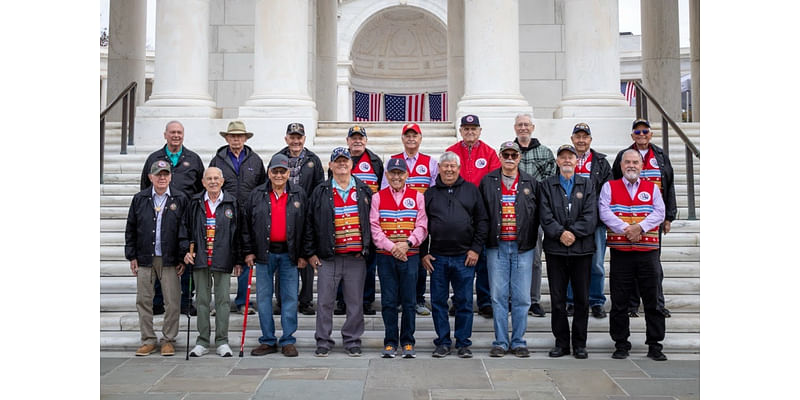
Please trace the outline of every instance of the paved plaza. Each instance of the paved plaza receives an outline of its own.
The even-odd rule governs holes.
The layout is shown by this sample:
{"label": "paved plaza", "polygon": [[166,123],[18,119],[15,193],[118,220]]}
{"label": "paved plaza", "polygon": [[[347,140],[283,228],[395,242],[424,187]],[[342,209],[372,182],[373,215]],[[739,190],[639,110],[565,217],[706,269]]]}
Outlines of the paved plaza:
{"label": "paved plaza", "polygon": [[242,400],[247,399],[484,399],[562,399],[573,400],[646,399],[651,400],[700,399],[700,354],[667,354],[670,359],[665,362],[654,362],[641,353],[634,353],[627,360],[613,360],[607,352],[590,352],[588,360],[577,360],[570,356],[551,360],[544,351],[536,351],[527,360],[508,355],[502,358],[490,358],[486,349],[475,349],[474,359],[460,359],[453,355],[443,359],[433,359],[428,351],[420,352],[417,359],[382,359],[376,350],[368,349],[361,358],[350,358],[336,347],[327,358],[314,358],[312,349],[300,347],[300,357],[287,359],[278,353],[262,357],[221,358],[213,353],[186,361],[184,350],[179,348],[175,357],[161,357],[158,353],[145,357],[135,357],[132,353],[102,352],[100,358],[100,399]]}

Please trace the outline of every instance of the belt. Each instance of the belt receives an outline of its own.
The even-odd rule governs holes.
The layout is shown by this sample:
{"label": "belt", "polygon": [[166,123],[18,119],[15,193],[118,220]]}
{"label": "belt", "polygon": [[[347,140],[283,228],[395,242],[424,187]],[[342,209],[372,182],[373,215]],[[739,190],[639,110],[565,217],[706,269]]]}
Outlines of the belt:
{"label": "belt", "polygon": [[288,247],[287,242],[270,242],[269,251],[271,253],[287,253],[288,251]]}

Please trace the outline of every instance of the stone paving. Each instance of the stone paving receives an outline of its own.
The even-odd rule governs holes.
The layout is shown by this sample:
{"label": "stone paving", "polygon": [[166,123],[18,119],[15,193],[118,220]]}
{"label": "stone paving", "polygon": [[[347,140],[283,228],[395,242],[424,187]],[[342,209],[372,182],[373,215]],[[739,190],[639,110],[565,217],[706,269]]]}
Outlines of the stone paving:
{"label": "stone paving", "polygon": [[500,358],[490,358],[487,351],[476,349],[474,359],[460,359],[453,355],[443,359],[433,359],[427,351],[419,353],[417,359],[382,359],[376,350],[368,349],[361,358],[352,358],[335,348],[327,358],[315,358],[311,349],[300,348],[300,357],[287,359],[278,353],[263,357],[221,358],[213,353],[186,361],[181,349],[172,357],[161,357],[158,353],[145,357],[134,357],[132,353],[102,352],[100,359],[100,399],[242,400],[247,399],[428,399],[432,400],[469,399],[537,399],[595,400],[647,399],[651,400],[700,399],[700,354],[668,354],[670,361],[656,362],[634,352],[628,360],[612,360],[609,353],[590,353],[589,359],[578,360],[568,356],[558,359],[548,358],[545,352],[535,352],[529,359],[520,359],[510,355]]}

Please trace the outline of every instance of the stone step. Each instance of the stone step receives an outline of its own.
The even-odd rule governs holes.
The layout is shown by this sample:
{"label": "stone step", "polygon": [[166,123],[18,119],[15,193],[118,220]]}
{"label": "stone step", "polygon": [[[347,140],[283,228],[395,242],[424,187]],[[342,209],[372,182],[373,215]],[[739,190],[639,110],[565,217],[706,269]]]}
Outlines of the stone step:
{"label": "stone step", "polygon": [[[120,351],[133,352],[141,345],[139,331],[100,331],[100,351]],[[668,326],[665,339],[662,343],[666,354],[675,353],[700,353],[700,333],[671,333]],[[589,332],[587,336],[587,348],[591,358],[608,358],[615,347],[607,332]],[[552,333],[546,332],[534,332],[525,334],[526,345],[535,352],[545,352],[552,348],[554,341]],[[378,353],[383,346],[384,331],[365,331],[361,338],[363,350]],[[431,357],[424,352],[433,351],[435,331],[415,331],[416,347],[419,353],[418,357]],[[471,338],[473,352],[477,351],[488,352],[494,340],[494,332],[474,332]],[[315,347],[314,331],[304,330],[294,333],[297,340],[296,346],[303,352],[313,352]],[[645,333],[633,332],[629,339],[632,344],[632,352],[646,352]],[[259,331],[248,329],[245,338],[245,357],[251,357],[248,352],[258,346]],[[187,343],[185,330],[176,336],[176,357],[184,357]],[[229,330],[229,343],[235,354],[241,345],[241,332]],[[332,352],[343,352],[341,345],[343,341],[339,331],[334,330],[331,336],[337,345]],[[197,336],[196,331],[190,331],[189,343],[194,344]],[[206,357],[218,357],[212,353]]]}

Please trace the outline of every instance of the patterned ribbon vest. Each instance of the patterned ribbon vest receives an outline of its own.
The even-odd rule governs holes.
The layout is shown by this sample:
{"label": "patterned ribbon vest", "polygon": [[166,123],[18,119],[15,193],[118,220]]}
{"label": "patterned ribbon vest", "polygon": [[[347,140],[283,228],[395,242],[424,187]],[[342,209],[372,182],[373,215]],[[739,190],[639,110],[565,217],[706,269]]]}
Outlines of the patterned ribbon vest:
{"label": "patterned ribbon vest", "polygon": [[656,158],[653,151],[651,146],[644,158],[644,162],[640,177],[642,180],[649,181],[653,183],[661,190],[662,185],[661,178],[661,172]]}
{"label": "patterned ribbon vest", "polygon": [[[399,204],[396,203],[391,191],[391,187],[387,187],[380,191],[379,219],[381,228],[388,239],[394,242],[402,242],[407,240],[414,229],[417,216],[417,208],[416,199],[417,191],[411,190],[406,190]],[[410,248],[407,253],[408,257],[419,253],[419,248]],[[381,250],[377,250],[379,254],[391,255],[391,251]]]}
{"label": "patterned ribbon vest", "polygon": [[[640,184],[635,197],[631,199],[623,179],[609,181],[611,191],[610,210],[623,221],[629,224],[636,224],[645,219],[654,209],[652,193],[655,187],[655,183],[640,179]],[[617,234],[608,229],[607,234],[607,244],[610,248],[625,251],[650,251],[659,249],[658,225],[652,229],[642,234],[641,240],[636,243],[630,242],[624,234]]]}
{"label": "patterned ribbon vest", "polygon": [[517,237],[516,214],[515,207],[519,174],[517,176],[513,184],[511,189],[507,189],[501,180],[501,192],[502,196],[501,203],[502,213],[500,237],[499,239],[505,241],[515,241]]}
{"label": "patterned ribbon vest", "polygon": [[[431,175],[430,166],[431,157],[418,152],[418,157],[413,169],[409,171],[409,175],[406,182],[407,185],[422,194],[429,188]],[[405,159],[404,153],[400,153],[392,156],[393,159]]]}
{"label": "patterned ribbon vest", "polygon": [[578,164],[575,169],[575,174],[582,177],[589,179],[591,178],[591,167],[593,155],[591,151],[587,151],[587,155],[585,161],[582,163],[578,162]]}
{"label": "patterned ribbon vest", "polygon": [[377,193],[379,188],[378,185],[378,178],[370,161],[369,154],[365,151],[359,158],[359,160],[353,160],[354,162],[352,170],[352,174],[366,184],[372,191],[372,193]]}
{"label": "patterned ribbon vest", "polygon": [[348,193],[344,201],[336,189],[333,189],[334,205],[335,245],[335,253],[342,254],[362,251],[362,242],[358,206],[358,199],[355,185]]}
{"label": "patterned ribbon vest", "polygon": [[215,237],[216,217],[216,213],[211,211],[208,201],[203,202],[205,206],[206,222],[206,244],[207,262],[208,266],[212,266],[212,261],[214,245]]}

